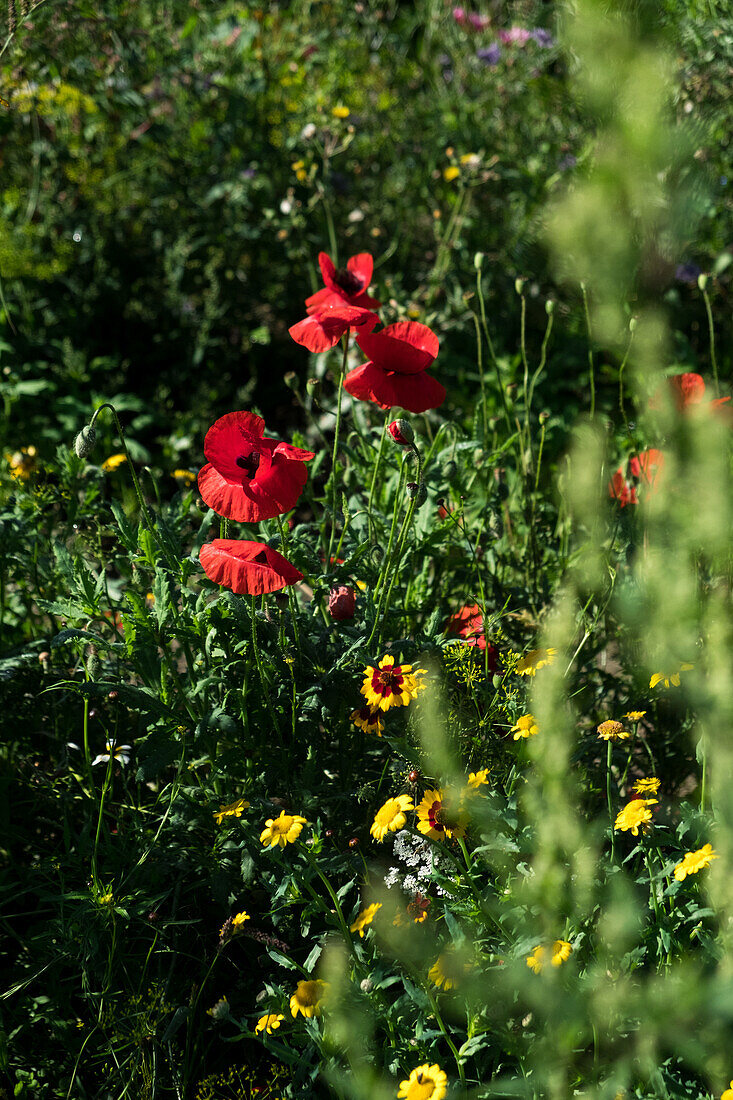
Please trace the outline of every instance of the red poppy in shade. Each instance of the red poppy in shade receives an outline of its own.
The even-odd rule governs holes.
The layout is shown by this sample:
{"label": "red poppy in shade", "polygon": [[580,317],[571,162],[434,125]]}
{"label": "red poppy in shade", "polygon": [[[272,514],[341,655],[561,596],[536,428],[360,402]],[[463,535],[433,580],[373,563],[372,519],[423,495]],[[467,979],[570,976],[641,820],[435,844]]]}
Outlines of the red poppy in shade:
{"label": "red poppy in shade", "polygon": [[[713,401],[704,402],[706,387],[703,377],[695,372],[689,372],[670,377],[666,380],[671,399],[678,411],[685,412],[691,407],[704,404],[708,407],[716,409],[731,400],[730,396],[711,400]],[[658,390],[649,402],[649,408],[654,409],[659,409],[662,403],[662,391]]]}
{"label": "red poppy in shade", "polygon": [[198,473],[198,487],[204,502],[222,516],[240,522],[252,523],[278,516],[292,509],[299,498],[307,479],[306,462],[314,457],[313,453],[263,435],[264,419],[249,412],[238,411],[227,414],[216,421],[205,437],[204,450],[208,463]]}
{"label": "red poppy in shade", "polygon": [[370,332],[378,322],[378,316],[369,310],[341,303],[342,304],[322,309],[310,315],[290,328],[289,332],[294,341],[315,353],[323,352],[335,346],[344,333],[351,328],[361,333]]}
{"label": "red poppy in shade", "polygon": [[317,256],[325,287],[305,300],[307,312],[312,314],[329,307],[348,305],[364,309],[377,308],[381,305],[379,301],[370,297],[366,292],[372,279],[373,269],[373,257],[368,253],[361,253],[351,257],[347,262],[346,268],[337,269],[328,254],[322,252]]}
{"label": "red poppy in shade", "polygon": [[201,546],[199,554],[200,563],[209,579],[232,590],[236,594],[260,595],[281,589],[303,579],[302,574],[278,552],[261,542],[232,539],[216,539]]}
{"label": "red poppy in shade", "polygon": [[646,493],[655,494],[658,490],[665,459],[664,453],[657,449],[652,448],[631,457],[628,463],[628,475],[624,473],[624,467],[619,467],[609,483],[609,496],[619,501],[621,506],[638,503],[637,486]]}
{"label": "red poppy in shade", "polygon": [[619,467],[609,483],[609,494],[611,498],[619,501],[621,507],[625,507],[628,504],[637,504],[638,500],[635,486],[629,483],[624,473],[623,467]]}
{"label": "red poppy in shade", "polygon": [[478,604],[464,606],[455,614],[451,617],[446,625],[446,633],[455,634],[467,644],[489,652],[489,670],[493,672],[496,668],[498,651],[494,645],[487,643],[484,631],[483,614]]}
{"label": "red poppy in shade", "polygon": [[370,357],[369,361],[349,372],[344,381],[345,389],[356,399],[374,402],[384,409],[400,406],[416,414],[440,406],[446,397],[446,389],[426,372],[438,354],[439,346],[437,336],[426,326],[416,322],[398,322],[385,327],[377,333],[366,333],[357,337],[358,346]]}
{"label": "red poppy in shade", "polygon": [[354,617],[356,602],[356,593],[353,587],[341,585],[330,590],[328,605],[328,613],[334,620],[339,621],[350,619]]}

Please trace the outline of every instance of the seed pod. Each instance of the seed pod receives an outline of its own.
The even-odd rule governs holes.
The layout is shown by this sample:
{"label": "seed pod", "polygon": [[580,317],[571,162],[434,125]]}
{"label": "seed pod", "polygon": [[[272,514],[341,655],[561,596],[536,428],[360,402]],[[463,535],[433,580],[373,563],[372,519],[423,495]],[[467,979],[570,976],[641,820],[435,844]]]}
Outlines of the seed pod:
{"label": "seed pod", "polygon": [[412,482],[407,483],[406,487],[408,494],[415,502],[417,507],[421,506],[427,499],[427,490],[424,481]]}

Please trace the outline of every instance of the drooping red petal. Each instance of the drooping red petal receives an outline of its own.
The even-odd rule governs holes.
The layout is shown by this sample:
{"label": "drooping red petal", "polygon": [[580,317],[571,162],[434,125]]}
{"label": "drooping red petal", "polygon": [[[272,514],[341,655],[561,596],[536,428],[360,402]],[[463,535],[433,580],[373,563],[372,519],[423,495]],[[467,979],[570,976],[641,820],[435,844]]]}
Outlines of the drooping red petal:
{"label": "drooping red petal", "polygon": [[[269,470],[249,484],[255,499],[259,502],[264,510],[270,507],[277,507],[277,512],[273,512],[271,517],[291,510],[297,502],[307,481],[307,468],[304,461],[292,460],[281,454],[276,456]],[[304,452],[311,457],[310,452]]]}
{"label": "drooping red petal", "polygon": [[337,287],[334,281],[334,277],[337,270],[335,265],[328,254],[321,251],[318,255],[318,261],[324,283],[326,287],[338,293],[340,288]]}
{"label": "drooping red petal", "polygon": [[277,551],[260,542],[231,539],[216,539],[201,547],[199,555],[201,565],[209,579],[230,589],[237,594],[260,595],[281,589],[303,579],[301,573]]}
{"label": "drooping red petal", "polygon": [[373,256],[369,253],[365,252],[354,255],[347,262],[347,269],[356,277],[361,281],[363,289],[366,290],[371,282],[373,274]]}
{"label": "drooping red petal", "polygon": [[385,370],[398,372],[402,374],[413,374],[425,370],[435,359],[439,350],[439,342],[432,330],[418,322],[402,321],[387,326],[377,333],[369,333],[357,336],[357,343],[373,362]]}
{"label": "drooping red petal", "polygon": [[290,328],[289,333],[296,342],[315,353],[323,352],[335,346],[341,337],[350,327],[360,332],[369,332],[377,325],[378,317],[370,311],[347,305],[340,299],[340,304],[319,310]]}
{"label": "drooping red petal", "polygon": [[701,403],[705,393],[705,382],[699,374],[690,372],[674,376],[667,380],[677,409],[681,411],[691,405]]}
{"label": "drooping red petal", "polygon": [[386,372],[372,362],[368,362],[348,373],[344,381],[344,387],[354,397],[361,400],[372,401],[384,409],[399,407],[414,413],[420,413],[441,405],[446,398],[446,390],[440,383],[423,371],[418,374],[409,375]]}

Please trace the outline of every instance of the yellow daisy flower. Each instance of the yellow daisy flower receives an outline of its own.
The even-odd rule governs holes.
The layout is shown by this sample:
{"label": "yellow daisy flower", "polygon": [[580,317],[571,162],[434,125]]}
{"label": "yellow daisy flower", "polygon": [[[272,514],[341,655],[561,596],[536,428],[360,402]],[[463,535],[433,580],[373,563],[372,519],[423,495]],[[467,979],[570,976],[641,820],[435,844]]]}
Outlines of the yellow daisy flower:
{"label": "yellow daisy flower", "polygon": [[515,671],[520,675],[534,676],[538,670],[548,665],[553,664],[556,658],[557,650],[554,648],[539,648],[530,651],[517,663]]}
{"label": "yellow daisy flower", "polygon": [[459,811],[455,813],[446,803],[444,792],[440,789],[425,791],[421,802],[416,808],[418,818],[417,825],[417,830],[432,839],[450,839],[454,836],[461,837],[465,834],[466,816]]}
{"label": "yellow daisy flower", "polygon": [[623,727],[623,723],[613,720],[606,720],[598,725],[597,730],[599,738],[608,741],[616,742],[626,740],[630,738],[630,734]]}
{"label": "yellow daisy flower", "polygon": [[694,874],[707,867],[712,860],[718,858],[711,845],[708,843],[701,849],[691,852],[686,853],[682,861],[675,866],[674,871],[674,877],[679,881],[683,881],[689,874]]}
{"label": "yellow daisy flower", "polygon": [[362,707],[351,712],[350,719],[357,727],[367,733],[374,733],[381,738],[384,727],[380,711],[371,709],[368,705]]}
{"label": "yellow daisy flower", "polygon": [[678,671],[670,673],[668,672],[660,672],[653,674],[650,680],[650,688],[653,688],[662,682],[665,689],[671,686],[680,686],[680,673],[686,671],[693,669],[694,665],[686,662],[681,664]]}
{"label": "yellow daisy flower", "polygon": [[118,453],[110,456],[102,462],[101,467],[105,472],[110,473],[116,470],[120,466],[127,461],[125,453]]}
{"label": "yellow daisy flower", "polygon": [[394,657],[387,655],[379,663],[377,667],[369,666],[364,670],[364,681],[360,690],[371,710],[388,711],[391,707],[408,705],[425,685],[417,678],[425,675],[424,670],[418,669],[414,671],[411,665],[396,665]]}
{"label": "yellow daisy flower", "polygon": [[632,722],[639,722],[646,715],[647,711],[628,711],[623,717],[627,719]]}
{"label": "yellow daisy flower", "polygon": [[196,474],[189,470],[180,468],[174,470],[171,476],[177,481],[185,486],[191,486],[196,480]]}
{"label": "yellow daisy flower", "polygon": [[336,105],[332,110],[332,116],[339,119],[345,119],[349,117],[350,113],[350,109],[343,105]]}
{"label": "yellow daisy flower", "polygon": [[270,1034],[277,1029],[285,1018],[282,1014],[268,1014],[259,1018],[254,1028],[255,1032],[264,1032]]}
{"label": "yellow daisy flower", "polygon": [[546,948],[539,944],[526,959],[527,966],[537,974],[541,971],[544,965],[544,958],[546,954]]}
{"label": "yellow daisy flower", "polygon": [[729,1088],[725,1090],[721,1096],[721,1100],[733,1100],[733,1080],[731,1080]]}
{"label": "yellow daisy flower", "polygon": [[296,989],[290,1000],[291,1016],[296,1017],[299,1013],[308,1019],[321,1014],[323,1000],[329,988],[329,984],[321,980],[300,980],[297,985]]}
{"label": "yellow daisy flower", "polygon": [[443,1100],[447,1090],[447,1077],[437,1064],[424,1064],[411,1071],[410,1077],[400,1083],[398,1094],[398,1100]]}
{"label": "yellow daisy flower", "polygon": [[573,949],[569,942],[561,940],[557,940],[553,942],[551,964],[555,967],[559,967],[562,963],[568,959]]}
{"label": "yellow daisy flower", "polygon": [[526,739],[539,733],[539,728],[533,715],[528,714],[519,718],[517,722],[510,731],[513,735],[514,740]]}
{"label": "yellow daisy flower", "polygon": [[457,166],[453,165],[448,167],[444,169],[443,174],[444,179],[448,182],[455,180],[460,174],[460,170]]}
{"label": "yellow daisy flower", "polygon": [[17,480],[27,481],[36,468],[36,462],[37,450],[35,446],[22,447],[19,451],[12,453],[6,453],[5,457],[10,467],[11,476]]}
{"label": "yellow daisy flower", "polygon": [[250,803],[242,798],[230,804],[221,806],[219,810],[214,812],[214,816],[217,824],[221,824],[223,820],[229,817],[241,818],[244,810],[250,808]]}
{"label": "yellow daisy flower", "polygon": [[243,926],[245,922],[251,919],[249,915],[245,911],[241,911],[232,918],[232,926],[235,931],[237,931]]}
{"label": "yellow daisy flower", "polygon": [[452,946],[442,952],[428,972],[429,979],[438,987],[448,991],[456,987],[471,969],[471,963],[468,959],[460,957]]}
{"label": "yellow daisy flower", "polygon": [[402,794],[388,800],[379,810],[375,816],[374,821],[370,829],[371,835],[379,842],[383,841],[388,832],[394,832],[402,828],[406,822],[406,813],[415,809],[412,799],[407,795]]}
{"label": "yellow daisy flower", "polygon": [[638,779],[632,788],[636,793],[643,794],[649,794],[654,795],[658,792],[660,785],[660,780],[654,777]]}
{"label": "yellow daisy flower", "polygon": [[467,785],[468,789],[473,790],[478,790],[483,785],[488,784],[488,779],[489,769],[485,768],[477,772],[471,772],[469,775]]}
{"label": "yellow daisy flower", "polygon": [[618,814],[615,820],[614,829],[618,831],[630,831],[634,836],[638,836],[640,826],[645,829],[652,821],[652,813],[649,807],[657,803],[658,799],[635,799],[626,805]]}
{"label": "yellow daisy flower", "polygon": [[373,903],[360,912],[354,922],[350,927],[350,932],[358,932],[360,937],[363,938],[365,933],[364,929],[370,925],[376,914],[382,907],[382,903]]}
{"label": "yellow daisy flower", "polygon": [[265,823],[265,827],[260,836],[261,844],[272,847],[278,845],[283,848],[289,843],[294,842],[299,836],[303,826],[309,823],[304,817],[297,815],[289,815],[282,811],[277,819],[268,819]]}

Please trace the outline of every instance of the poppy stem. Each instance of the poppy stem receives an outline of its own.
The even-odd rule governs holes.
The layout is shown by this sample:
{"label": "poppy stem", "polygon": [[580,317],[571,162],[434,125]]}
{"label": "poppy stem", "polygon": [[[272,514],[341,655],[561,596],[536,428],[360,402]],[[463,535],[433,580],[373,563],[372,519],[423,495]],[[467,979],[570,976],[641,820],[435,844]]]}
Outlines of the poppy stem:
{"label": "poppy stem", "polygon": [[623,360],[620,366],[619,373],[619,408],[629,434],[631,434],[631,431],[625,409],[624,400],[624,393],[623,378],[624,372],[629,356],[635,330],[631,329]]}
{"label": "poppy stem", "polygon": [[339,375],[337,397],[337,405],[332,458],[331,478],[332,488],[332,507],[331,526],[325,567],[329,570],[336,529],[336,515],[338,492],[336,469],[342,408],[342,401],[344,377],[347,363],[349,335],[348,328],[343,338],[343,355]]}
{"label": "poppy stem", "polygon": [[[299,665],[302,662],[302,657],[297,619],[297,602],[293,590],[292,585],[288,585],[287,589],[289,602],[289,606],[295,644],[298,654]],[[276,517],[279,530],[283,552],[286,557],[288,556],[288,550],[287,527],[283,524],[281,516]]]}
{"label": "poppy stem", "polygon": [[581,282],[581,286],[588,339],[589,343],[588,348],[588,357],[590,377],[590,415],[591,419],[595,419],[595,379],[594,360],[592,346],[592,330],[588,304],[587,290],[584,282]]}
{"label": "poppy stem", "polygon": [[278,734],[282,742],[282,732],[278,721],[277,714],[273,706],[260,655],[256,627],[256,600],[255,596],[250,596],[250,603],[251,629],[252,635],[252,642],[255,659],[267,707],[271,714],[274,726]]}
{"label": "poppy stem", "polygon": [[380,467],[389,420],[391,413],[391,409],[388,409],[386,413],[383,427],[380,436],[379,446],[376,461],[373,472],[370,489],[367,515],[368,519],[369,533],[370,541],[373,539],[374,527],[372,514],[374,503],[374,498],[378,475]]}
{"label": "poppy stem", "polygon": [[702,288],[702,292],[705,304],[708,322],[710,347],[710,353],[711,363],[713,370],[715,384],[716,398],[720,398],[720,391],[717,362],[715,346],[714,324],[709,296],[706,288]]}

